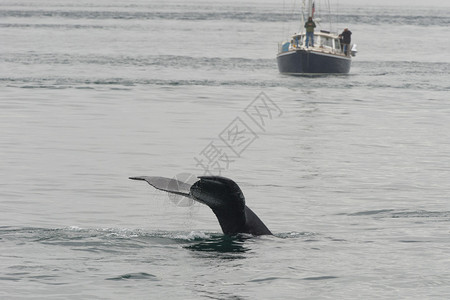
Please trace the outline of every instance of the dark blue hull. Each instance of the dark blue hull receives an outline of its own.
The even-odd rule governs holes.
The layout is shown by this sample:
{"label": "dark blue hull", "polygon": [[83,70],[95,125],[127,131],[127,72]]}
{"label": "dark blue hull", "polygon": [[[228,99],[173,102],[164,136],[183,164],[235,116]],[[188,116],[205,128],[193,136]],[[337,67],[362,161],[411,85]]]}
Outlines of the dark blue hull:
{"label": "dark blue hull", "polygon": [[278,54],[277,57],[278,66],[280,73],[287,74],[320,73],[348,73],[350,70],[351,62],[351,58],[346,56],[303,50],[298,50],[294,51],[284,52]]}

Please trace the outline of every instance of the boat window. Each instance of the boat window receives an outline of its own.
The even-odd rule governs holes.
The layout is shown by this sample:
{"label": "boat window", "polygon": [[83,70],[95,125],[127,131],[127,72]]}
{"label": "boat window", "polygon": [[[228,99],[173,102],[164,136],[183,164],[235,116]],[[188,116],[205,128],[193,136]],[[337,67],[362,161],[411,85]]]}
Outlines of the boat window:
{"label": "boat window", "polygon": [[321,45],[321,37],[316,35],[314,35],[314,41],[315,45]]}
{"label": "boat window", "polygon": [[335,47],[334,48],[338,50],[342,49],[341,48],[340,42],[339,39],[334,39]]}
{"label": "boat window", "polygon": [[333,48],[332,39],[327,37],[322,37],[321,41],[321,45],[327,48]]}

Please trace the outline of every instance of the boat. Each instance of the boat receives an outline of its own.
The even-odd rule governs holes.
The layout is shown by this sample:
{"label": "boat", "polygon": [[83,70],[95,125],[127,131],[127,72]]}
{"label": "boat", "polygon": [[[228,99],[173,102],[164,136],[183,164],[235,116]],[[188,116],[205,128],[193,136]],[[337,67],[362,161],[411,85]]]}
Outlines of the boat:
{"label": "boat", "polygon": [[[292,75],[311,74],[344,74],[349,73],[351,65],[352,56],[356,56],[356,45],[342,45],[339,34],[324,30],[314,31],[314,48],[309,42],[306,46],[306,32],[302,32],[291,36],[290,40],[280,43],[277,58],[279,73]],[[314,2],[309,0],[307,9],[308,17],[314,19]],[[305,21],[303,16],[302,21]]]}

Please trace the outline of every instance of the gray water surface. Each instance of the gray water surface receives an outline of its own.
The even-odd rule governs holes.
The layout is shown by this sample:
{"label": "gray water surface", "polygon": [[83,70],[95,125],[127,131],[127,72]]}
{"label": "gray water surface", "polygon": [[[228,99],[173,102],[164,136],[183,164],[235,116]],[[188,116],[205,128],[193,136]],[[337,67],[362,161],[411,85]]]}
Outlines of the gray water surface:
{"label": "gray water surface", "polygon": [[[449,193],[450,163],[449,38],[450,9],[444,5],[423,7],[339,6],[339,18],[333,19],[335,31],[349,26],[359,50],[348,76],[289,77],[278,74],[275,56],[278,43],[299,29],[289,3],[255,2],[102,1],[69,3],[53,0],[34,1],[1,1],[0,15],[0,298],[13,299],[444,299],[450,296],[450,210]],[[275,235],[251,238],[245,236],[225,237],[211,209],[203,206],[178,207],[164,194],[143,183],[128,180],[129,176],[149,175],[171,177],[181,173],[203,175],[207,170],[199,162],[213,144],[230,159],[210,163],[208,171],[235,179],[240,185],[250,206]],[[244,112],[261,98],[278,108],[261,127]],[[227,148],[224,134],[236,124],[250,128],[248,138]]]}

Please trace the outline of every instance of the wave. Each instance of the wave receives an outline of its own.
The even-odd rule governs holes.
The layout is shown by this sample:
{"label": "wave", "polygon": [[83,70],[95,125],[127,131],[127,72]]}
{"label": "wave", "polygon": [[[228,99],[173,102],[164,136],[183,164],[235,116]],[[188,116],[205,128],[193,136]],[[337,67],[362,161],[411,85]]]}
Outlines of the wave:
{"label": "wave", "polygon": [[220,10],[214,11],[197,11],[189,9],[183,11],[124,11],[92,10],[69,10],[65,11],[61,10],[4,10],[0,11],[0,17],[7,18],[7,17],[22,18],[52,18],[75,19],[107,19],[130,20],[183,20],[194,21],[217,20],[259,21],[274,22],[286,19],[283,13],[244,11],[224,11]]}
{"label": "wave", "polygon": [[[218,6],[210,8],[203,6],[184,5],[177,7],[168,5],[164,7],[143,7],[139,10],[133,9],[106,7],[96,7],[91,9],[67,7],[55,7],[40,9],[0,9],[0,18],[43,19],[62,19],[80,20],[84,19],[91,20],[159,20],[206,21],[219,21],[228,20],[244,22],[287,22],[300,19],[300,14],[296,14],[284,12],[282,8],[278,8],[259,6],[254,7],[234,6]],[[357,24],[370,24],[374,25],[383,24],[429,26],[449,26],[450,20],[447,11],[438,9],[420,10],[394,8],[381,10],[372,8],[362,9],[350,8],[347,13],[323,13],[318,15],[325,24],[330,21]],[[0,26],[42,26],[39,24],[26,24],[2,23]],[[113,23],[105,26],[115,26]]]}
{"label": "wave", "polygon": [[143,272],[138,272],[140,273],[129,273],[121,275],[115,277],[107,278],[106,280],[120,281],[125,280],[138,280],[157,281],[161,281],[155,275]]}
{"label": "wave", "polygon": [[242,58],[210,57],[179,56],[175,55],[136,55],[132,56],[122,55],[83,55],[59,53],[4,53],[0,55],[0,62],[23,64],[72,65],[88,64],[90,65],[123,66],[142,67],[155,66],[169,68],[184,68],[188,67],[197,68],[202,68],[215,70],[219,69],[260,69],[276,67],[275,59],[256,59]]}
{"label": "wave", "polygon": [[422,219],[428,219],[431,221],[447,222],[450,221],[450,211],[438,211],[416,210],[408,210],[386,209],[380,209],[378,210],[361,211],[350,213],[342,213],[337,215],[344,215],[352,217],[372,217],[381,219],[384,218],[388,218],[403,219],[407,218]]}
{"label": "wave", "polygon": [[[151,79],[139,78],[135,79],[121,78],[81,78],[49,77],[44,78],[22,77],[8,78],[10,77],[0,77],[0,83],[7,87],[21,88],[26,89],[93,89],[105,86],[114,89],[128,90],[134,86],[208,86],[212,87],[223,86],[267,87],[274,87],[287,86],[281,81],[266,80],[262,81],[244,80],[229,80],[193,79],[188,79],[184,80],[176,79]],[[296,85],[292,83],[293,87]]]}
{"label": "wave", "polygon": [[[245,258],[244,254],[251,249],[252,243],[247,243],[248,240],[258,241],[262,239],[266,240],[274,237],[263,238],[247,235],[227,236],[220,233],[213,233],[197,231],[193,232],[151,232],[139,229],[106,228],[90,229],[85,229],[77,227],[57,228],[15,227],[2,226],[0,230],[1,241],[6,245],[25,244],[37,244],[48,247],[61,247],[76,251],[101,254],[116,255],[127,254],[131,252],[149,248],[165,248],[169,249],[180,248],[195,252],[203,256],[218,259],[241,259]],[[152,274],[125,274],[109,279],[116,280],[134,278],[153,279]]]}
{"label": "wave", "polygon": [[0,23],[0,28],[31,28],[38,29],[42,28],[47,29],[105,29],[106,27],[101,25],[97,25],[77,24],[40,24],[8,23]]}
{"label": "wave", "polygon": [[[27,65],[45,64],[46,65],[92,65],[118,67],[130,66],[131,67],[153,67],[175,68],[179,69],[188,68],[218,70],[253,70],[276,69],[276,64],[275,53],[273,58],[254,58],[232,57],[215,57],[179,55],[88,55],[63,53],[50,53],[29,52],[25,53],[0,53],[0,63],[9,63]],[[383,72],[378,75],[388,74],[393,72],[400,73],[406,73],[421,74],[425,73],[442,74],[447,74],[450,69],[450,63],[446,62],[401,61],[367,61],[355,59],[353,66],[359,67],[369,74],[373,74],[374,70]]]}
{"label": "wave", "polygon": [[[260,239],[264,237],[256,237],[246,234],[242,234],[234,236],[229,236],[216,232],[192,231],[149,231],[142,229],[114,228],[83,228],[76,226],[57,228],[28,227],[0,226],[0,235],[4,241],[12,239],[45,244],[66,245],[68,241],[73,241],[75,245],[89,244],[88,241],[97,240],[125,242],[130,240],[137,241],[136,246],[139,247],[139,241],[156,241],[163,244],[175,244],[184,243],[191,244],[197,242],[201,242],[206,244],[231,243],[237,243],[244,242],[250,239]],[[288,232],[284,233],[278,233],[273,237],[284,239],[310,239],[316,237],[318,233],[308,232]]]}
{"label": "wave", "polygon": [[[173,87],[195,86],[208,87],[243,87],[272,88],[281,87],[294,89],[308,86],[308,88],[324,88],[343,89],[347,90],[353,88],[374,88],[408,90],[417,90],[439,92],[445,92],[450,90],[447,82],[423,82],[417,83],[406,80],[398,82],[394,81],[387,75],[385,80],[367,81],[366,80],[358,81],[358,75],[332,75],[316,76],[308,79],[308,76],[298,78],[285,75],[276,75],[273,79],[257,80],[235,79],[237,80],[217,79],[165,79],[127,78],[97,78],[49,77],[44,78],[24,77],[0,77],[0,85],[7,87],[27,89],[92,89],[131,90],[137,86],[150,86]],[[356,79],[344,84],[338,78],[351,76]],[[371,76],[385,76],[383,75],[368,75]],[[314,82],[308,81],[311,80],[317,80]],[[307,81],[301,80],[306,78]]]}
{"label": "wave", "polygon": [[447,16],[436,16],[413,14],[415,15],[394,14],[384,13],[382,14],[362,14],[360,15],[356,14],[342,15],[337,18],[337,21],[343,22],[349,24],[358,24],[379,25],[383,24],[388,25],[411,25],[424,27],[433,26],[440,26],[444,27],[450,25],[450,18]]}
{"label": "wave", "polygon": [[[0,84],[7,87],[59,89],[74,88],[94,89],[101,86],[106,86],[113,89],[129,89],[134,86],[233,86],[256,87],[297,87],[301,84],[307,84],[311,87],[324,88],[352,88],[357,87],[407,89],[417,89],[433,91],[449,91],[450,87],[446,78],[450,67],[450,63],[440,62],[398,61],[363,61],[356,59],[353,64],[351,73],[339,76],[330,74],[312,77],[295,77],[278,74],[275,56],[270,59],[234,57],[209,57],[182,55],[89,55],[74,53],[50,53],[28,52],[26,53],[0,53],[0,64],[14,66],[18,69],[26,68],[29,73],[5,73],[0,76]],[[92,71],[77,75],[79,69]],[[351,78],[343,86],[342,78]],[[116,78],[110,74],[119,74]],[[118,70],[127,70],[119,73]]]}

